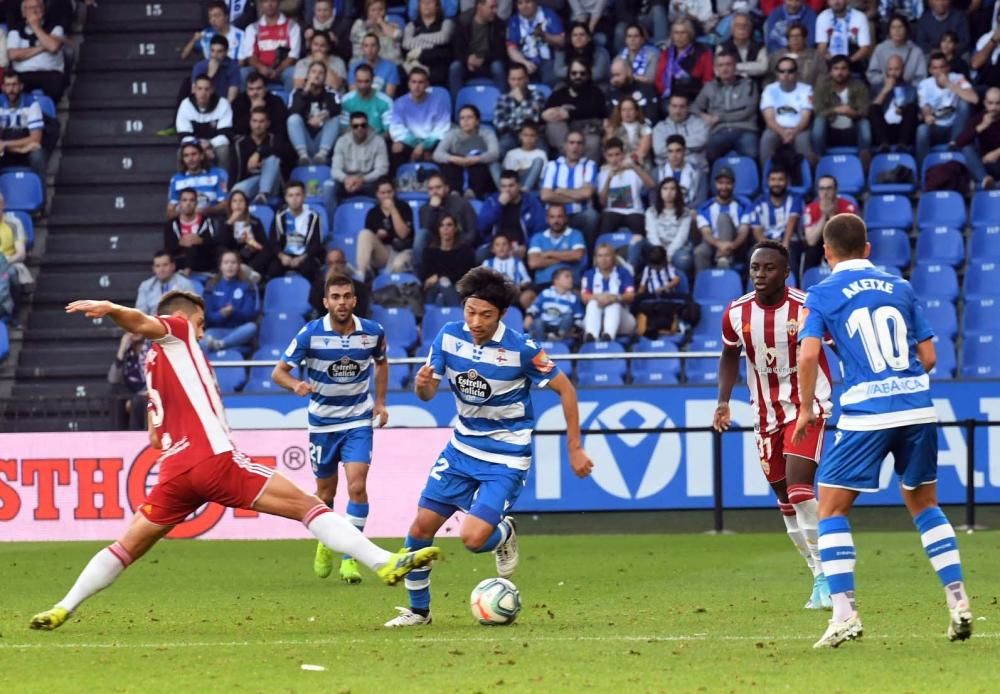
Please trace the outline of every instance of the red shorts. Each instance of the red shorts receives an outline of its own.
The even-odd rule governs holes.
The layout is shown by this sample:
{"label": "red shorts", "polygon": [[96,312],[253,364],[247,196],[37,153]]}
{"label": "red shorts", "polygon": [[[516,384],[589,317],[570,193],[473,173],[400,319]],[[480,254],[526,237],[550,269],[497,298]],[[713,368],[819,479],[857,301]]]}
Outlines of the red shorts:
{"label": "red shorts", "polygon": [[150,522],[160,525],[177,525],[207,502],[214,502],[227,507],[251,509],[261,494],[264,487],[274,472],[271,468],[254,463],[245,455],[237,451],[230,451],[211,457],[170,479],[155,485],[141,505],[140,510]]}
{"label": "red shorts", "polygon": [[755,435],[762,469],[768,482],[772,483],[784,480],[786,476],[785,456],[790,455],[798,456],[818,463],[823,445],[825,426],[825,420],[819,418],[807,431],[802,441],[796,444],[792,440],[796,422],[794,420],[785,424],[777,431],[768,435]]}

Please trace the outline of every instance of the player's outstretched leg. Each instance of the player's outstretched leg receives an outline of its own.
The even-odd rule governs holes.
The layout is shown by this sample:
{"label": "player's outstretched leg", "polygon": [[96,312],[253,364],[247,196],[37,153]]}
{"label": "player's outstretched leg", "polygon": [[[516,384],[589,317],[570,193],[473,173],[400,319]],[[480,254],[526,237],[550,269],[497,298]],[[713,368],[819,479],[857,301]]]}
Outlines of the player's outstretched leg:
{"label": "player's outstretched leg", "polygon": [[924,510],[914,517],[914,522],[921,536],[921,541],[929,559],[945,590],[950,619],[947,634],[948,639],[952,641],[968,639],[972,635],[973,627],[973,619],[964,582],[956,536],[953,527],[939,507],[933,506]]}
{"label": "player's outstretched leg", "polygon": [[833,616],[826,631],[820,639],[814,644],[814,648],[836,648],[845,641],[859,639],[863,636],[863,627],[857,612],[854,596],[854,572],[856,556],[850,524],[846,516],[832,516],[819,521],[818,528],[819,537],[818,541],[823,572],[828,580],[833,606]]}

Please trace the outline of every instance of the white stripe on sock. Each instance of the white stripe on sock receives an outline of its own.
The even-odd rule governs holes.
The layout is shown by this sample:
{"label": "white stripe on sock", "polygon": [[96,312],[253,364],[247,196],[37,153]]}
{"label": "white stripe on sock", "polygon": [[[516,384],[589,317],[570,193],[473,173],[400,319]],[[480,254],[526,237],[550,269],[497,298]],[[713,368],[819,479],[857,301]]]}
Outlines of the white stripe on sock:
{"label": "white stripe on sock", "polygon": [[926,547],[942,540],[950,538],[955,538],[955,533],[953,528],[949,522],[935,527],[921,534],[921,540],[924,547]]}
{"label": "white stripe on sock", "polygon": [[823,573],[828,577],[853,572],[856,563],[854,559],[842,559],[838,560],[822,561],[822,565]]}
{"label": "white stripe on sock", "polygon": [[818,538],[818,545],[820,550],[838,547],[854,547],[853,539],[850,532],[836,532],[838,533],[820,534]]}
{"label": "white stripe on sock", "polygon": [[960,556],[958,550],[956,549],[935,556],[930,558],[930,561],[935,571],[939,571],[946,567],[960,564]]}
{"label": "white stripe on sock", "polygon": [[422,580],[412,580],[408,578],[404,580],[404,585],[407,590],[417,590],[429,588],[430,584],[429,577]]}

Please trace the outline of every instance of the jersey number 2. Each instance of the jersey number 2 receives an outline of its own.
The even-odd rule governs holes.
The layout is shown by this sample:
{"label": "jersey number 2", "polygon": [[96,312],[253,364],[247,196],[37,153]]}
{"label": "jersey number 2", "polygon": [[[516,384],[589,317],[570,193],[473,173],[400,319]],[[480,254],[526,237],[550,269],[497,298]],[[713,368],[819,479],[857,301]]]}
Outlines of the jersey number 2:
{"label": "jersey number 2", "polygon": [[909,352],[907,338],[907,327],[903,317],[899,310],[892,306],[883,306],[871,311],[867,308],[858,308],[851,313],[846,324],[850,337],[860,336],[872,372],[878,374],[889,368],[895,371],[903,371],[909,367]]}

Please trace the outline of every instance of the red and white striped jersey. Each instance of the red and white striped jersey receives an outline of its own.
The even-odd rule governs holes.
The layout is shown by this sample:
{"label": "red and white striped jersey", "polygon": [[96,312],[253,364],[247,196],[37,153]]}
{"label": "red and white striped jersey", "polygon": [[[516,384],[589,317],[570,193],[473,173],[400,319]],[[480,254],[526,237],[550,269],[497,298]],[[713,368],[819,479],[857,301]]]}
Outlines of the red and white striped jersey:
{"label": "red and white striped jersey", "polygon": [[168,333],[154,342],[147,353],[145,371],[148,394],[148,409],[162,446],[159,481],[165,481],[218,454],[234,450],[217,383],[212,370],[198,344],[194,327],[187,319],[173,316],[159,316]]}
{"label": "red and white striped jersey", "polygon": [[[785,301],[775,306],[763,306],[756,301],[755,293],[749,293],[732,302],[723,315],[722,338],[726,345],[743,347],[746,359],[748,386],[753,404],[759,416],[754,429],[763,434],[774,433],[787,423],[797,420],[800,402],[798,393],[797,340],[806,294],[794,288],[786,288]],[[830,372],[825,353],[821,351],[815,394],[817,415],[824,418],[829,417],[832,409],[831,397],[832,393]]]}

